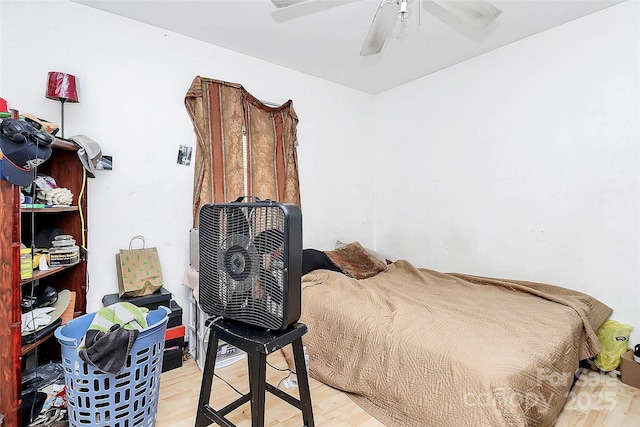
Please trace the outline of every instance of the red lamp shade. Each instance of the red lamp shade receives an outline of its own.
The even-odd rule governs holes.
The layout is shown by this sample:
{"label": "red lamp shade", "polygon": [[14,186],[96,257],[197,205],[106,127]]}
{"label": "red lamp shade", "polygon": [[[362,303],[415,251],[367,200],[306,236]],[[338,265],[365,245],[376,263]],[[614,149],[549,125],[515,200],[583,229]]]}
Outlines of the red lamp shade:
{"label": "red lamp shade", "polygon": [[48,72],[48,82],[46,96],[47,98],[64,102],[77,103],[78,99],[76,77],[72,75],[60,72]]}

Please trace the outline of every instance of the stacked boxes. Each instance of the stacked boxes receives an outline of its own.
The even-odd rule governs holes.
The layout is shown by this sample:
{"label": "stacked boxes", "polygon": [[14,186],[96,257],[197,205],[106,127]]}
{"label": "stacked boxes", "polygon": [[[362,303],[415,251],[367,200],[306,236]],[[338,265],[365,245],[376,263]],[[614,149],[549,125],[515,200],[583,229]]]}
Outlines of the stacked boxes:
{"label": "stacked boxes", "polygon": [[51,243],[53,245],[49,250],[49,266],[57,266],[72,265],[79,262],[79,247],[75,244],[75,240],[69,235],[57,235]]}
{"label": "stacked boxes", "polygon": [[172,300],[170,306],[171,311],[165,335],[165,346],[162,371],[163,372],[177,368],[182,366],[183,350],[185,343],[185,327],[182,323],[182,308],[178,305],[176,301]]}
{"label": "stacked boxes", "polygon": [[621,381],[624,383],[634,387],[640,388],[640,362],[636,362],[633,355],[633,350],[630,350],[621,356],[621,364],[620,368],[621,372]]}
{"label": "stacked boxes", "polygon": [[163,357],[162,372],[177,368],[182,366],[183,350],[185,342],[185,327],[182,323],[182,308],[172,298],[170,292],[163,288],[161,288],[153,294],[145,296],[135,297],[119,297],[119,293],[105,295],[102,300],[105,307],[118,302],[128,302],[140,307],[145,307],[152,311],[160,306],[165,306],[171,310],[165,335],[165,348]]}

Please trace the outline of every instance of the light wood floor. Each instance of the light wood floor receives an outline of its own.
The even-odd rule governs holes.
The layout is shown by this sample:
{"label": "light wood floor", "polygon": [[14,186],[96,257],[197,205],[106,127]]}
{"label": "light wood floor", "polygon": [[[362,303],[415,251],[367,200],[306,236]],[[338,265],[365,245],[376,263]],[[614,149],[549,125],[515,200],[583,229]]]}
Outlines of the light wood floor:
{"label": "light wood floor", "polygon": [[[557,427],[582,426],[632,427],[640,425],[640,390],[621,383],[619,379],[606,376],[596,372],[590,371],[583,375],[574,388],[556,424]],[[156,427],[173,427],[194,426],[202,373],[193,360],[189,358],[181,367],[162,374]],[[320,427],[379,427],[383,425],[359,407],[345,394],[310,378],[311,392],[315,424]],[[303,424],[300,411],[266,392],[266,427],[299,427]],[[248,392],[246,359],[224,368],[216,369],[217,374],[243,393]],[[214,378],[211,403],[213,408],[221,408],[240,396],[220,379]],[[251,427],[250,406],[248,402],[228,415],[229,420],[239,427]],[[272,368],[267,367],[267,381],[276,386],[287,374]],[[279,351],[268,356],[268,362],[276,368],[285,369],[287,364]],[[281,384],[280,388],[298,397],[296,388],[287,389]]]}

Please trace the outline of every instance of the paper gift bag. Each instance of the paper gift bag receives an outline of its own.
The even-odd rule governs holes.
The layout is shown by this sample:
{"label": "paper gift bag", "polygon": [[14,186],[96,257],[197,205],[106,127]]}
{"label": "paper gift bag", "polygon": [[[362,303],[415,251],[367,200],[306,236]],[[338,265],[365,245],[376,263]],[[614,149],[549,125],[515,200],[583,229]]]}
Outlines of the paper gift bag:
{"label": "paper gift bag", "polygon": [[[163,278],[157,248],[145,248],[144,236],[135,236],[130,240],[129,249],[122,249],[115,255],[120,296],[127,296],[131,297],[149,295],[160,289],[163,285]],[[132,247],[134,240],[142,240],[142,248],[134,249]]]}

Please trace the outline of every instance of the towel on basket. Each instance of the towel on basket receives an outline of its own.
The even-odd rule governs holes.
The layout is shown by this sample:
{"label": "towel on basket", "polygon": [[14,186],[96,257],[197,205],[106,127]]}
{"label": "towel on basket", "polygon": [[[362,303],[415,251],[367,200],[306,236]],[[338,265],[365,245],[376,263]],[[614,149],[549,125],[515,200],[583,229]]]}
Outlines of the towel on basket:
{"label": "towel on basket", "polygon": [[127,302],[119,302],[98,310],[79,348],[79,356],[82,360],[98,369],[111,374],[118,374],[126,364],[129,353],[140,331],[148,327],[146,320],[148,309],[139,307]]}

